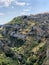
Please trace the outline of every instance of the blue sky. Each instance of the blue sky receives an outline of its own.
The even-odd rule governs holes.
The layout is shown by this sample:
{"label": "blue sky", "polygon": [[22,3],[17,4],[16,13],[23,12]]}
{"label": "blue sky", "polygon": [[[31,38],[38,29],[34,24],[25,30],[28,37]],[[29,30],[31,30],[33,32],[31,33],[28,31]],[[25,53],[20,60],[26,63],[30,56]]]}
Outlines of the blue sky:
{"label": "blue sky", "polygon": [[10,21],[11,20],[13,20],[11,19],[17,16],[24,15],[34,14],[46,12],[49,12],[49,0],[0,0],[0,24],[4,24]]}

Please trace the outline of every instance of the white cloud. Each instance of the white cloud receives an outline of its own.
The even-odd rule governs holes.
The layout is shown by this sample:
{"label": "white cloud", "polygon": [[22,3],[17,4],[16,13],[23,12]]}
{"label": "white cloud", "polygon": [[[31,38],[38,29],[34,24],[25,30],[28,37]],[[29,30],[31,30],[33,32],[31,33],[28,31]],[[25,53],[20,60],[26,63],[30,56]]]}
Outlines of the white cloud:
{"label": "white cloud", "polygon": [[31,10],[29,9],[25,9],[24,12],[29,12]]}
{"label": "white cloud", "polygon": [[0,0],[0,7],[7,7],[15,0]]}
{"label": "white cloud", "polygon": [[30,5],[30,3],[25,4],[28,5]]}
{"label": "white cloud", "polygon": [[24,2],[20,2],[16,1],[16,5],[23,6],[27,4]]}
{"label": "white cloud", "polygon": [[14,6],[11,7],[14,8]]}
{"label": "white cloud", "polygon": [[25,12],[21,12],[21,15],[25,15]]}
{"label": "white cloud", "polygon": [[5,13],[0,13],[0,16],[3,16],[4,14]]}
{"label": "white cloud", "polygon": [[22,6],[29,5],[29,3],[23,2],[16,0],[0,0],[0,7],[8,7],[13,3],[14,3],[19,6]]}
{"label": "white cloud", "polygon": [[22,12],[21,15],[29,15],[31,13],[26,12]]}
{"label": "white cloud", "polygon": [[20,15],[28,15],[29,13],[30,12],[24,11],[20,13],[22,14]]}
{"label": "white cloud", "polygon": [[21,12],[21,15],[26,15],[30,14],[31,8],[30,10],[30,6],[29,8],[25,9]]}

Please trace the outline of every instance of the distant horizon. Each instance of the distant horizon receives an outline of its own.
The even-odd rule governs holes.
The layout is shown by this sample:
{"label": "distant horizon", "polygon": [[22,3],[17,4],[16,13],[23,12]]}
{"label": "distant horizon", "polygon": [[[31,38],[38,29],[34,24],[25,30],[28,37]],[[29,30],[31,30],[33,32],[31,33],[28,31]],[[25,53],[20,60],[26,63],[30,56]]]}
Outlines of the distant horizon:
{"label": "distant horizon", "polygon": [[12,18],[8,21],[6,23],[0,24],[1,25],[3,25],[11,21],[13,18],[21,16],[28,16],[33,15],[44,14],[49,14],[49,12],[43,12],[34,14],[23,15],[19,15]]}
{"label": "distant horizon", "polygon": [[25,15],[21,15],[15,16],[8,21],[6,21],[6,22],[2,24],[0,22],[0,25],[3,25],[11,21],[13,18],[21,16],[28,16],[33,15],[44,14],[49,14],[49,12],[39,12],[41,13],[31,14]]}
{"label": "distant horizon", "polygon": [[46,12],[49,12],[49,0],[31,0],[33,1],[27,0],[0,0],[0,24],[4,24],[8,22],[14,18],[15,17],[25,15],[33,15]]}

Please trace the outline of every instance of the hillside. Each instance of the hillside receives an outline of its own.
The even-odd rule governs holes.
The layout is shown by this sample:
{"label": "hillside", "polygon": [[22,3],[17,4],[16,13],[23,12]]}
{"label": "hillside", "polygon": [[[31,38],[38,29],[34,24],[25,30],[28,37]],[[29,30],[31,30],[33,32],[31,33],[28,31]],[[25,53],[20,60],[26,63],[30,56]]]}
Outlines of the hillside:
{"label": "hillside", "polygon": [[27,16],[23,15],[25,16],[20,16],[13,18],[10,22],[6,24],[1,26],[0,29],[0,64],[3,65],[43,65],[44,62],[46,58],[46,45],[49,38],[49,13],[43,13],[45,14],[40,14]]}

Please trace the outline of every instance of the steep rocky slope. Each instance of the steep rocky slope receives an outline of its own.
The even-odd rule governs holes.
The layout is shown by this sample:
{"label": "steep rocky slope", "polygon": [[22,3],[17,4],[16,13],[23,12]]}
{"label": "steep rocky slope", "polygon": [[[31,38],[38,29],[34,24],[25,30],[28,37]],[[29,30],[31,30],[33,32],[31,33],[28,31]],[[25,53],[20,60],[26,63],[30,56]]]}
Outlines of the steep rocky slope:
{"label": "steep rocky slope", "polygon": [[49,39],[49,13],[43,13],[45,14],[40,14],[27,16],[23,16],[15,17],[13,20],[6,24],[2,26],[1,25],[0,32],[0,52],[1,50],[0,55],[0,60],[1,60],[0,64],[5,65],[3,64],[8,65],[42,65],[44,60],[46,57],[46,47],[47,39]]}

